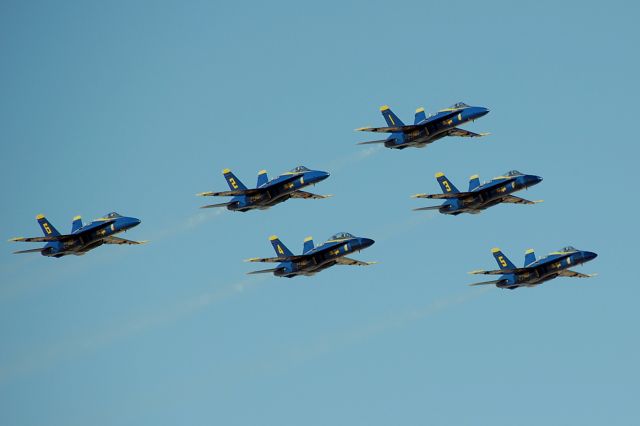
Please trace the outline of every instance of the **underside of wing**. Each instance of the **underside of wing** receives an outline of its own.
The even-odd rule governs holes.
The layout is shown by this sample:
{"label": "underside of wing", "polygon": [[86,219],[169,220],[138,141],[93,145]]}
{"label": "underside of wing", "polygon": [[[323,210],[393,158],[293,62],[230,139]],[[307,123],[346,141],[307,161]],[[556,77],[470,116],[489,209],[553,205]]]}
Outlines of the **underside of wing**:
{"label": "underside of wing", "polygon": [[558,273],[559,276],[567,277],[586,278],[590,278],[595,276],[598,274],[585,274],[578,272],[570,270],[564,270]]}
{"label": "underside of wing", "polygon": [[518,197],[511,195],[509,195],[502,198],[502,202],[505,203],[525,204],[530,205],[542,202],[544,200],[538,200],[532,201],[528,200]]}
{"label": "underside of wing", "polygon": [[481,137],[489,135],[489,133],[476,133],[462,129],[458,128],[452,128],[447,132],[448,136],[467,137]]}
{"label": "underside of wing", "polygon": [[113,236],[109,236],[105,238],[104,237],[103,242],[106,244],[115,244],[120,245],[124,244],[129,245],[136,245],[145,244],[149,242],[147,241],[138,241],[128,240],[126,239]]}
{"label": "underside of wing", "polygon": [[296,191],[290,194],[291,198],[312,199],[323,199],[328,198],[333,196],[331,195],[321,195],[303,191]]}
{"label": "underside of wing", "polygon": [[409,132],[425,127],[422,125],[407,125],[405,126],[379,127],[363,127],[354,130],[359,131],[363,131],[381,133],[398,133]]}
{"label": "underside of wing", "polygon": [[342,257],[335,259],[336,263],[341,265],[360,266],[368,266],[376,263],[378,262],[369,262],[361,261],[354,259],[346,257]]}

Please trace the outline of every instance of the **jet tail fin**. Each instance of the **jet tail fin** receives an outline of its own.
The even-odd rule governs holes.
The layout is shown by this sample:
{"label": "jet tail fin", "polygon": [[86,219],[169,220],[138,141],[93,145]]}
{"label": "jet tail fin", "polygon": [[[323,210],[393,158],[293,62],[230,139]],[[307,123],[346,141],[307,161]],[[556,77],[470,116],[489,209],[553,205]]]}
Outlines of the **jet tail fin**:
{"label": "jet tail fin", "polygon": [[443,193],[458,193],[460,192],[442,172],[437,172],[435,176],[441,188]]}
{"label": "jet tail fin", "polygon": [[534,250],[535,249],[527,249],[525,253],[525,258],[524,265],[525,267],[530,264],[536,261],[536,256]]}
{"label": "jet tail fin", "polygon": [[265,170],[261,170],[258,175],[257,180],[256,188],[257,186],[257,188],[267,183],[268,182],[268,178],[267,171]]}
{"label": "jet tail fin", "polygon": [[44,215],[40,214],[36,217],[36,218],[45,236],[57,236],[61,235],[53,225],[46,219]]}
{"label": "jet tail fin", "polygon": [[248,188],[228,169],[224,169],[223,174],[231,190],[245,190]]}
{"label": "jet tail fin", "polygon": [[269,238],[271,242],[276,253],[278,257],[290,257],[294,256],[292,252],[283,244],[277,236],[273,235]]}
{"label": "jet tail fin", "polygon": [[83,225],[81,216],[75,216],[73,219],[72,225],[71,232],[72,233],[76,231],[81,228],[82,228]]}
{"label": "jet tail fin", "polygon": [[416,125],[421,122],[425,120],[426,120],[426,116],[425,111],[423,107],[421,107],[416,110],[414,120],[414,125]]}
{"label": "jet tail fin", "polygon": [[513,270],[517,269],[515,265],[505,256],[499,248],[494,248],[491,250],[493,255],[501,270]]}
{"label": "jet tail fin", "polygon": [[469,192],[473,191],[475,189],[480,186],[480,182],[479,177],[478,175],[474,175],[469,178]]}
{"label": "jet tail fin", "polygon": [[385,105],[379,108],[388,126],[391,127],[404,126],[404,124],[400,118],[395,115],[387,105]]}
{"label": "jet tail fin", "polygon": [[314,242],[312,237],[310,236],[306,238],[305,239],[303,245],[303,254],[308,252],[314,248]]}

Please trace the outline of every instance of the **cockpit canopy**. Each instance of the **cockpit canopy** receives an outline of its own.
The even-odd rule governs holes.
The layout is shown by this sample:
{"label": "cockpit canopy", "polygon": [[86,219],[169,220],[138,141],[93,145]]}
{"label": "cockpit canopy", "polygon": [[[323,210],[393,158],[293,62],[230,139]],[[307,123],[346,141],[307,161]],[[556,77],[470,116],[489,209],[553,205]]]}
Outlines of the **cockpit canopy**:
{"label": "cockpit canopy", "polygon": [[524,174],[516,170],[512,170],[508,172],[507,171],[506,176],[519,176]]}
{"label": "cockpit canopy", "polygon": [[111,212],[105,216],[106,218],[113,219],[122,217],[121,215],[116,212]]}
{"label": "cockpit canopy", "polygon": [[577,249],[571,246],[568,246],[564,247],[559,251],[564,252],[572,252],[577,251]]}
{"label": "cockpit canopy", "polygon": [[470,106],[462,102],[458,102],[449,108],[454,109],[458,109],[467,108]]}
{"label": "cockpit canopy", "polygon": [[355,238],[352,234],[345,232],[340,232],[330,237],[329,240],[342,240]]}
{"label": "cockpit canopy", "polygon": [[306,167],[301,165],[292,169],[290,172],[295,173],[302,173],[310,171],[311,170]]}

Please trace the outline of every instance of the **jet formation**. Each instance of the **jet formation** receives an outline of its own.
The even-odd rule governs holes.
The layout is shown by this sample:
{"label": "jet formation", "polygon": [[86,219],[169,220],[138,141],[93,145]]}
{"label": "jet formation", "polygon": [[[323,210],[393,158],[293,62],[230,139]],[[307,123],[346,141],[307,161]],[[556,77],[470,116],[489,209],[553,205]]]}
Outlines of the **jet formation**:
{"label": "jet formation", "polygon": [[416,194],[411,197],[415,198],[444,199],[443,205],[417,208],[413,210],[438,210],[441,214],[457,215],[463,213],[477,214],[490,207],[502,203],[531,204],[542,202],[542,200],[530,201],[510,194],[528,188],[539,183],[543,180],[541,176],[523,174],[513,169],[502,176],[494,177],[490,181],[480,184],[479,175],[470,176],[468,192],[460,192],[448,178],[441,172],[436,173],[435,177],[442,190],[442,194]]}
{"label": "jet formation", "polygon": [[223,175],[229,186],[230,191],[210,192],[203,192],[195,195],[200,196],[229,196],[233,197],[229,202],[207,205],[200,208],[210,208],[225,207],[229,210],[244,212],[257,209],[264,210],[291,198],[322,199],[330,197],[330,195],[320,195],[300,190],[305,187],[316,184],[329,177],[329,173],[317,170],[311,170],[303,166],[298,166],[293,169],[269,181],[266,170],[259,171],[256,188],[249,189],[228,169],[223,169]]}
{"label": "jet formation", "polygon": [[[302,189],[318,184],[329,177],[329,172],[298,166],[269,180],[266,170],[259,171],[255,188],[248,188],[229,168],[221,171],[229,187],[228,191],[200,192],[197,196],[218,197],[232,197],[227,202],[205,205],[200,208],[214,208],[223,207],[231,211],[245,212],[255,210],[266,210],[291,198],[322,199],[332,196],[315,194]],[[379,108],[387,127],[364,127],[355,130],[390,134],[385,139],[363,142],[359,144],[383,144],[386,148],[402,150],[409,147],[422,148],[446,136],[481,137],[489,133],[476,133],[457,127],[482,117],[489,112],[489,108],[458,103],[427,116],[423,107],[416,110],[413,124],[407,126],[386,105]],[[443,214],[456,216],[463,213],[476,214],[501,203],[536,204],[543,200],[532,201],[512,195],[517,191],[525,190],[541,182],[542,177],[512,170],[481,184],[478,174],[470,177],[468,191],[462,192],[441,172],[436,173],[435,177],[442,190],[441,194],[415,194],[414,198],[445,200],[441,205],[415,208],[414,210],[437,210]],[[61,234],[42,214],[36,217],[44,237],[19,237],[9,240],[15,242],[35,242],[46,243],[44,247],[18,251],[13,253],[39,253],[44,256],[57,258],[69,255],[81,255],[104,244],[121,244],[138,245],[147,242],[129,240],[116,236],[140,224],[140,220],[112,212],[84,226],[79,215],[75,217],[69,234]],[[276,257],[246,259],[250,262],[277,263],[277,267],[249,272],[249,274],[271,273],[278,277],[311,276],[334,265],[368,266],[374,263],[351,259],[349,255],[365,249],[374,244],[374,240],[342,232],[334,235],[316,247],[311,236],[304,240],[302,254],[295,255],[274,235],[269,238],[276,253]],[[514,289],[521,287],[533,287],[560,276],[585,278],[594,276],[573,271],[569,268],[593,260],[598,254],[568,246],[537,260],[533,250],[527,250],[523,268],[518,268],[497,248],[491,250],[499,266],[499,270],[475,270],[470,274],[501,275],[498,279],[470,285],[483,285],[492,284],[499,288]]]}
{"label": "jet formation", "polygon": [[15,242],[46,242],[45,246],[40,248],[16,251],[15,254],[28,253],[39,253],[44,256],[57,258],[68,255],[83,255],[89,251],[104,244],[119,244],[137,245],[146,243],[146,241],[134,241],[114,236],[120,233],[125,232],[141,223],[138,218],[122,216],[114,211],[86,225],[83,225],[81,217],[76,215],[73,220],[70,234],[62,234],[41,214],[35,217],[42,230],[44,237],[17,237],[9,240]]}
{"label": "jet formation", "polygon": [[470,274],[501,275],[500,279],[470,284],[473,286],[494,284],[497,288],[515,289],[521,287],[533,287],[558,277],[566,277],[589,278],[596,274],[585,274],[568,269],[583,264],[596,258],[597,254],[593,252],[575,249],[574,247],[568,246],[537,260],[533,249],[529,249],[525,253],[524,267],[518,268],[505,256],[499,248],[492,248],[492,253],[500,269],[496,270],[479,270],[471,271]]}

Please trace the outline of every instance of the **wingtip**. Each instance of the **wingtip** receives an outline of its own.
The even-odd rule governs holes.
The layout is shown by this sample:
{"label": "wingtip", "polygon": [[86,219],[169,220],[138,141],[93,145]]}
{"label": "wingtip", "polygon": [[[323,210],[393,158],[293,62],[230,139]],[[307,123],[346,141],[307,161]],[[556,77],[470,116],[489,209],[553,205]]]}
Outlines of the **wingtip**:
{"label": "wingtip", "polygon": [[10,242],[14,242],[22,240],[25,237],[14,237],[7,240]]}
{"label": "wingtip", "polygon": [[428,194],[424,193],[417,193],[419,194],[414,194],[409,197],[411,198],[423,198]]}
{"label": "wingtip", "polygon": [[354,129],[354,131],[365,131],[371,127],[369,126],[367,127],[362,127]]}
{"label": "wingtip", "polygon": [[474,271],[469,271],[468,274],[475,275],[479,274],[485,271],[483,270],[472,270]]}

